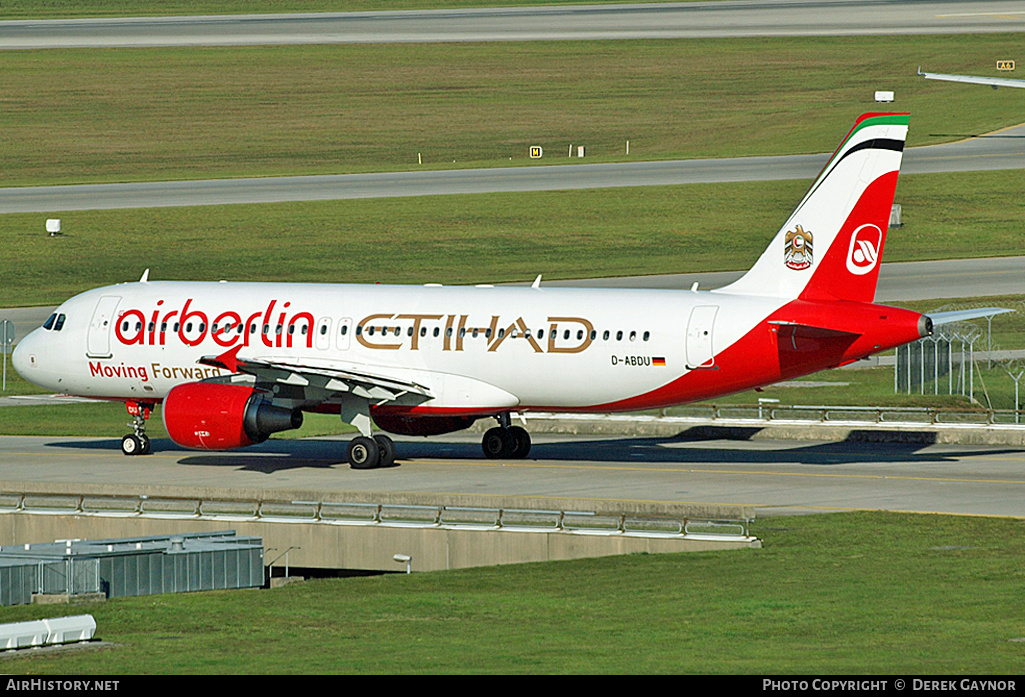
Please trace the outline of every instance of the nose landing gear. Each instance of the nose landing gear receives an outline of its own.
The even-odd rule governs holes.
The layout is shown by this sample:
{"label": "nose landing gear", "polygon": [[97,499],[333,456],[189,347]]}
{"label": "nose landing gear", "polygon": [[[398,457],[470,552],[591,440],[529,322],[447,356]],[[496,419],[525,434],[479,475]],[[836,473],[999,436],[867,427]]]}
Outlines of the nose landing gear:
{"label": "nose landing gear", "polygon": [[124,455],[129,456],[150,454],[151,446],[149,437],[145,434],[145,422],[149,417],[153,407],[153,403],[144,403],[129,401],[125,403],[128,412],[132,417],[132,421],[129,425],[133,428],[133,433],[123,436],[121,444],[121,448]]}

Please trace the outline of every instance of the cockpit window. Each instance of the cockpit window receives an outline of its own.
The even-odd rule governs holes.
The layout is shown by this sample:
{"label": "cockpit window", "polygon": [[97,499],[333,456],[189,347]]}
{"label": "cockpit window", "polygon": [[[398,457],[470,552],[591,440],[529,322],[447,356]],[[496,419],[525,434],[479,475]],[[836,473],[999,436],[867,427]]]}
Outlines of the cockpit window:
{"label": "cockpit window", "polygon": [[57,317],[57,313],[52,313],[48,318],[43,325],[43,328],[47,330],[51,330],[55,321]]}
{"label": "cockpit window", "polygon": [[62,313],[57,315],[53,328],[54,331],[61,331],[64,324],[66,318],[65,314]]}

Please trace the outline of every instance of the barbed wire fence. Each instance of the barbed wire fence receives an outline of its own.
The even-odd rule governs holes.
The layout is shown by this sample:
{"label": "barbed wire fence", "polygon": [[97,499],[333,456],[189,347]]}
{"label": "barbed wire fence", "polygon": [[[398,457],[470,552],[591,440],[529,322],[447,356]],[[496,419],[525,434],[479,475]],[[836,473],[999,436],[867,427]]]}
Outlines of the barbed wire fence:
{"label": "barbed wire fence", "polygon": [[[1014,384],[1014,407],[1016,412],[1020,409],[1020,384],[1025,378],[1025,348],[1005,349],[992,338],[992,316],[976,320],[952,323],[939,326],[933,335],[898,348],[896,354],[894,381],[894,393],[964,396],[974,403],[983,403],[976,399],[976,379],[981,389],[986,407],[992,410],[993,406],[977,354],[985,355],[986,369],[1000,368]],[[930,311],[925,314],[958,310],[979,309],[987,306],[980,304],[950,304]],[[1001,307],[1014,311],[1006,317],[1025,312],[1025,301],[1000,302]],[[1016,413],[1016,423],[1020,416]]]}

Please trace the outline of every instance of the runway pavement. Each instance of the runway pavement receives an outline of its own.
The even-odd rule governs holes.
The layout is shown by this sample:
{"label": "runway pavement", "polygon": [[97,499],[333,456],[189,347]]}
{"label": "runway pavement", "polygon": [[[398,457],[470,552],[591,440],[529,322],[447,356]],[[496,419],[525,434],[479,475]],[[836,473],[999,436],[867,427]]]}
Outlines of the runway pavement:
{"label": "runway pavement", "polygon": [[1025,25],[1025,3],[1011,0],[993,0],[982,5],[965,1],[897,2],[890,0],[762,0],[682,3],[466,9],[455,10],[192,17],[116,18],[72,20],[36,20],[0,22],[0,49],[31,49],[162,46],[261,45],[349,43],[651,39],[893,34],[971,33],[1021,31]]}
{"label": "runway pavement", "polygon": [[625,503],[674,503],[698,506],[741,506],[753,508],[757,516],[851,510],[923,511],[970,515],[1025,516],[1025,450],[1000,447],[907,444],[700,440],[686,438],[621,438],[538,435],[529,460],[504,462],[482,459],[478,436],[457,434],[424,440],[399,440],[399,466],[373,471],[352,471],[344,462],[344,440],[274,441],[242,451],[219,453],[189,452],[158,439],[151,456],[131,458],[121,456],[117,439],[0,437],[0,459],[8,491],[19,481],[113,485],[132,495],[160,485],[185,485],[214,489],[253,489],[265,491],[268,498],[315,493],[401,493],[492,498],[497,502],[521,497],[542,498],[557,508],[564,499]]}

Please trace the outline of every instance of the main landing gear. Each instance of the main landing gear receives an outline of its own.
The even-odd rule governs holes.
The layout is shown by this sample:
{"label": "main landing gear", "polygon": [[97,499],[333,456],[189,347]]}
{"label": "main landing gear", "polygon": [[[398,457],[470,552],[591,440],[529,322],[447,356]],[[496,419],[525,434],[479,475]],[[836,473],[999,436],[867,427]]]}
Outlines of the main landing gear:
{"label": "main landing gear", "polygon": [[520,426],[510,426],[510,418],[508,412],[495,416],[500,425],[490,429],[484,435],[482,441],[482,449],[485,456],[490,459],[521,459],[527,456],[531,447],[531,440],[528,432]]}
{"label": "main landing gear", "polygon": [[395,443],[387,436],[380,433],[371,437],[361,435],[352,439],[349,444],[347,451],[347,459],[352,469],[372,469],[380,467],[390,467],[394,465],[396,453]]}
{"label": "main landing gear", "polygon": [[149,437],[145,434],[145,422],[149,417],[154,404],[129,401],[125,404],[128,412],[132,417],[132,421],[129,425],[133,428],[134,433],[123,436],[121,444],[121,448],[124,455],[129,456],[150,454],[151,446]]}

